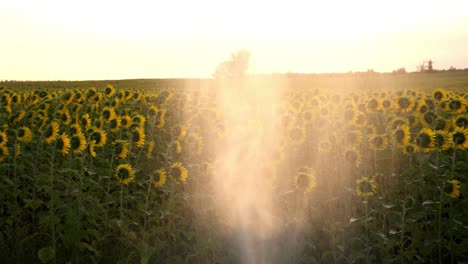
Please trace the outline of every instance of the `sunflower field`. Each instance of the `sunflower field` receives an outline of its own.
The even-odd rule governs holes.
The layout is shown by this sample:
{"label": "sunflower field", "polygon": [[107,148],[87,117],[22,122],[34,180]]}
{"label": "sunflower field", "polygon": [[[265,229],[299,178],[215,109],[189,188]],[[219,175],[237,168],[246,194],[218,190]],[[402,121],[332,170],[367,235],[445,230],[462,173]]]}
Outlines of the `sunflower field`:
{"label": "sunflower field", "polygon": [[[242,134],[247,129],[261,136],[271,132],[246,117],[245,126],[234,131],[225,128],[223,109],[216,99],[218,89],[123,89],[109,84],[98,88],[0,88],[0,258],[6,263],[240,263],[243,259],[228,218],[216,209],[216,183],[238,165],[235,160],[219,160],[216,150],[221,148],[230,133]],[[468,155],[468,92],[454,89],[357,91],[341,92],[303,88],[286,90],[275,108],[275,128],[281,133],[265,159],[258,160],[259,189],[268,188],[273,193],[271,199],[277,210],[272,211],[278,231],[273,236],[255,241],[265,249],[272,263],[463,263],[468,260],[468,207],[467,199]],[[248,139],[240,143],[242,158],[255,159],[257,149],[251,149]]]}

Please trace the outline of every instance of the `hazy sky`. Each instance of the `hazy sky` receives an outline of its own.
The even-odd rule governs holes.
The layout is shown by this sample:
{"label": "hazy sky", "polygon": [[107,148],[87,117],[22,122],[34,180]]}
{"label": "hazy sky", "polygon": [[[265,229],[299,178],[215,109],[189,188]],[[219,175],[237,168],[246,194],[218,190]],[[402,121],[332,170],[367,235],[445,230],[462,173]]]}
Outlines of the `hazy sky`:
{"label": "hazy sky", "polygon": [[0,5],[0,80],[65,80],[193,77],[210,77],[215,67],[221,62],[228,59],[231,52],[241,49],[248,49],[252,54],[250,72],[255,73],[289,72],[339,72],[375,70],[380,71],[390,71],[404,66],[411,72],[424,60],[433,59],[435,68],[468,68],[468,1],[405,1],[401,0],[383,1],[368,0],[346,1],[298,1],[294,0],[270,1],[239,0],[233,1],[209,0],[163,0],[102,1],[96,0],[66,1],[41,0],[37,1],[13,0],[1,0]]}

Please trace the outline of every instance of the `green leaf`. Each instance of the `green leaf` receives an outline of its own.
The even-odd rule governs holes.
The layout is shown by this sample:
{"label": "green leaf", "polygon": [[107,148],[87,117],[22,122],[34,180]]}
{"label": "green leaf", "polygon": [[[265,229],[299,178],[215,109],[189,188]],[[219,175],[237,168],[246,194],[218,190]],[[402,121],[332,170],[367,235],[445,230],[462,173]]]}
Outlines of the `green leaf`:
{"label": "green leaf", "polygon": [[52,261],[55,257],[55,252],[53,248],[49,247],[44,247],[46,248],[41,248],[38,252],[38,257],[42,263],[48,263]]}

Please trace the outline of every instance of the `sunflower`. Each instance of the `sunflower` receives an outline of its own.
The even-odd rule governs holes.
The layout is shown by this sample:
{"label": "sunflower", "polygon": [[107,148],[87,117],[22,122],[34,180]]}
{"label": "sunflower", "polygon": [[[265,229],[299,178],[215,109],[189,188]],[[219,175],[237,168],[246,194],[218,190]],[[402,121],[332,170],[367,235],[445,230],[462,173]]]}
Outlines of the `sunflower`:
{"label": "sunflower", "polygon": [[175,162],[175,163],[171,165],[171,172],[170,174],[173,179],[175,179],[180,182],[184,182],[187,180],[188,174],[188,170],[183,166],[181,162]]}
{"label": "sunflower", "polygon": [[123,159],[127,157],[129,150],[129,142],[126,140],[122,140],[118,139],[120,140],[115,140],[112,145],[113,145],[114,153],[115,157],[118,158]]}
{"label": "sunflower", "polygon": [[443,151],[450,149],[452,146],[453,145],[452,138],[448,132],[443,130],[436,130],[435,133],[435,146],[438,150]]}
{"label": "sunflower", "polygon": [[21,126],[17,131],[16,135],[19,142],[30,142],[32,139],[33,135],[31,129],[25,126]]}
{"label": "sunflower", "polygon": [[167,180],[167,174],[165,170],[163,169],[158,169],[160,170],[155,170],[153,173],[153,183],[154,187],[160,187],[164,186]]}
{"label": "sunflower", "polygon": [[417,136],[416,135],[415,141],[416,145],[424,152],[430,152],[435,146],[435,132],[432,130],[428,128],[423,128]]}
{"label": "sunflower", "polygon": [[181,124],[183,125],[178,125],[173,127],[172,132],[173,137],[177,140],[181,141],[185,137],[187,133],[188,127],[186,124]]}
{"label": "sunflower", "polygon": [[457,180],[449,180],[448,182],[449,184],[445,190],[449,197],[456,198],[458,198],[460,195],[460,184],[461,182]]}
{"label": "sunflower", "polygon": [[182,147],[180,141],[176,140],[177,141],[173,141],[171,145],[171,149],[175,154],[180,155],[182,151]]}
{"label": "sunflower", "polygon": [[436,114],[432,111],[427,111],[422,115],[420,120],[421,120],[424,125],[428,127],[433,127],[434,124],[437,118]]}
{"label": "sunflower", "polygon": [[94,126],[90,128],[90,142],[92,139],[95,143],[95,147],[104,147],[107,141],[107,133],[102,129]]}
{"label": "sunflower", "polygon": [[68,154],[71,146],[70,138],[64,133],[62,133],[58,138],[56,142],[56,147],[64,156]]}
{"label": "sunflower", "polygon": [[410,98],[405,96],[399,96],[396,101],[396,108],[402,112],[409,112],[413,109],[414,105],[414,101]]}
{"label": "sunflower", "polygon": [[320,140],[318,144],[318,151],[322,153],[327,153],[331,151],[333,146],[333,144],[329,141],[331,140]]}
{"label": "sunflower", "polygon": [[24,111],[20,111],[15,113],[10,117],[10,122],[15,125],[16,124],[18,124],[25,116],[26,112]]}
{"label": "sunflower", "polygon": [[462,114],[464,115],[459,115],[451,120],[454,126],[462,128],[468,128],[468,115],[466,114]]}
{"label": "sunflower", "polygon": [[388,145],[388,138],[383,135],[375,135],[370,138],[369,137],[369,142],[371,149],[378,150],[380,150],[381,151],[386,149]]}
{"label": "sunflower", "polygon": [[306,136],[306,131],[304,127],[296,125],[288,129],[287,133],[289,141],[292,145],[300,145],[305,142]]}
{"label": "sunflower", "polygon": [[389,99],[383,99],[381,103],[382,107],[383,110],[385,111],[389,111],[393,109],[393,104],[391,100]]}
{"label": "sunflower", "polygon": [[75,123],[71,125],[69,131],[70,135],[74,135],[78,134],[83,133],[82,129],[80,125],[81,124]]}
{"label": "sunflower", "polygon": [[120,119],[121,118],[117,116],[113,118],[114,119],[109,120],[109,127],[110,131],[115,133],[119,131],[121,123]]}
{"label": "sunflower", "polygon": [[108,122],[116,116],[115,108],[106,106],[106,107],[103,108],[101,116],[104,120],[106,122]]}
{"label": "sunflower", "polygon": [[466,105],[468,105],[468,101],[462,97],[457,97],[450,99],[450,101],[448,103],[448,111],[459,114],[464,112],[465,110]]}
{"label": "sunflower", "polygon": [[396,129],[400,126],[403,125],[408,124],[408,121],[402,118],[396,117],[395,117],[391,119],[388,125],[389,130],[393,130],[392,131]]}
{"label": "sunflower", "polygon": [[397,129],[393,130],[393,136],[397,144],[401,146],[404,146],[408,144],[411,138],[410,127],[406,124],[402,124],[404,125],[400,125]]}
{"label": "sunflower", "polygon": [[7,144],[8,140],[7,134],[6,131],[0,131],[0,146],[5,146]]}
{"label": "sunflower", "polygon": [[430,111],[430,109],[429,105],[427,105],[425,100],[422,100],[424,101],[419,104],[418,103],[418,107],[417,109],[418,113],[423,114],[427,112],[428,111]]}
{"label": "sunflower", "polygon": [[360,152],[354,147],[351,147],[344,151],[344,156],[345,160],[351,164],[352,166],[357,167],[361,164],[361,160],[362,160]]}
{"label": "sunflower", "polygon": [[377,185],[374,179],[372,178],[366,177],[362,177],[362,178],[356,181],[356,192],[359,197],[367,198],[371,197],[377,193]]}
{"label": "sunflower", "polygon": [[60,100],[65,104],[70,104],[73,100],[73,93],[68,91],[68,92],[63,93],[60,97]]}
{"label": "sunflower", "polygon": [[417,145],[412,143],[409,143],[403,146],[400,146],[401,150],[402,148],[403,153],[407,155],[411,155],[419,151],[419,149]]}
{"label": "sunflower", "polygon": [[97,154],[95,150],[96,144],[94,140],[92,140],[88,145],[87,149],[90,155],[94,158],[98,155]]}
{"label": "sunflower", "polygon": [[22,145],[20,144],[16,144],[15,153],[15,157],[19,157],[22,153]]}
{"label": "sunflower", "polygon": [[47,144],[50,144],[55,141],[58,136],[59,130],[60,130],[59,125],[60,124],[56,121],[54,121],[48,125],[43,132],[44,137]]}
{"label": "sunflower", "polygon": [[437,101],[440,102],[446,99],[448,94],[447,93],[444,89],[440,88],[438,88],[432,92],[432,98]]}
{"label": "sunflower", "polygon": [[468,128],[464,128],[456,127],[452,133],[452,139],[454,148],[457,149],[461,150],[468,149]]}
{"label": "sunflower", "polygon": [[130,164],[126,163],[125,163],[117,166],[115,174],[115,178],[121,183],[125,185],[127,185],[133,181],[135,177],[135,172]]}
{"label": "sunflower", "polygon": [[86,147],[86,139],[83,133],[82,132],[78,132],[78,133],[73,134],[70,139],[70,143],[71,147],[73,153],[77,154],[81,154]]}
{"label": "sunflower", "polygon": [[148,115],[153,117],[157,115],[159,111],[158,107],[153,105],[149,107],[148,111]]}
{"label": "sunflower", "polygon": [[69,112],[66,108],[65,110],[63,110],[59,112],[58,113],[58,117],[62,124],[67,125],[69,125],[71,121],[71,117]]}
{"label": "sunflower", "polygon": [[150,141],[147,145],[146,154],[145,152],[145,157],[148,159],[152,156],[155,144],[155,141],[154,140],[150,140]]}
{"label": "sunflower", "polygon": [[362,128],[366,126],[367,124],[367,116],[362,112],[358,112],[356,115],[354,120],[352,124],[356,125],[357,127]]}
{"label": "sunflower", "polygon": [[362,139],[362,136],[360,132],[351,130],[351,131],[346,132],[344,136],[344,140],[345,144],[352,146],[357,146],[361,143]]}
{"label": "sunflower", "polygon": [[448,130],[450,129],[450,125],[449,122],[447,122],[445,118],[437,118],[434,123],[434,130]]}
{"label": "sunflower", "polygon": [[132,123],[131,128],[141,127],[145,127],[144,126],[146,122],[146,118],[142,115],[136,115],[132,117]]}
{"label": "sunflower", "polygon": [[130,128],[132,125],[132,118],[128,115],[124,115],[122,116],[121,117],[120,122],[122,127],[125,128]]}
{"label": "sunflower", "polygon": [[166,103],[171,99],[172,95],[172,93],[166,90],[162,90],[157,96],[156,101],[157,105],[162,105]]}
{"label": "sunflower", "polygon": [[168,110],[164,109],[160,111],[159,111],[157,115],[157,118],[158,122],[156,123],[156,127],[161,129],[162,128],[165,126],[166,120],[166,111]]}
{"label": "sunflower", "polygon": [[4,160],[9,154],[9,151],[6,145],[0,145],[0,161]]}
{"label": "sunflower", "polygon": [[296,189],[296,190],[300,191],[304,193],[309,193],[313,190],[316,185],[316,180],[313,172],[311,168],[307,167],[303,167],[305,168],[301,168],[295,177],[294,181],[294,185]]}
{"label": "sunflower", "polygon": [[109,98],[110,96],[111,98],[113,94],[114,96],[115,91],[115,88],[110,84],[108,84],[105,89],[104,92],[105,96]]}
{"label": "sunflower", "polygon": [[83,128],[88,129],[88,128],[91,127],[91,123],[92,124],[91,120],[89,116],[89,114],[85,113],[87,114],[83,114],[80,119],[80,124]]}
{"label": "sunflower", "polygon": [[143,127],[136,127],[138,128],[134,128],[131,135],[132,141],[136,146],[140,148],[144,146],[146,138],[146,136],[145,131]]}
{"label": "sunflower", "polygon": [[373,98],[369,100],[367,104],[367,109],[370,111],[375,112],[381,110],[382,108],[381,100],[377,98]]}

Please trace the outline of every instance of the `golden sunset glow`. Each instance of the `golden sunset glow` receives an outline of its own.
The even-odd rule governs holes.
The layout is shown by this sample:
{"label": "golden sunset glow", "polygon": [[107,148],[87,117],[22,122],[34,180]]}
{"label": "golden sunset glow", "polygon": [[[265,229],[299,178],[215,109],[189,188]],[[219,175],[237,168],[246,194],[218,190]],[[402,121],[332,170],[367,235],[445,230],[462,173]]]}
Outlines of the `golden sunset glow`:
{"label": "golden sunset glow", "polygon": [[81,1],[72,3],[60,1],[4,1],[0,5],[0,19],[2,62],[0,70],[0,80],[58,80],[150,78],[193,77],[209,78],[217,64],[231,52],[244,47],[252,53],[250,73],[295,72],[333,72],[366,71],[371,68],[377,71],[391,71],[400,67],[413,71],[424,60],[433,59],[435,68],[466,67],[467,55],[463,49],[468,43],[468,20],[465,15],[468,10],[468,3],[464,1],[393,1],[389,2],[363,1],[237,1],[233,2],[206,0],[196,1]]}

